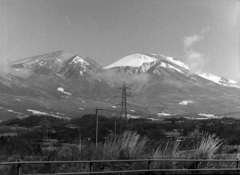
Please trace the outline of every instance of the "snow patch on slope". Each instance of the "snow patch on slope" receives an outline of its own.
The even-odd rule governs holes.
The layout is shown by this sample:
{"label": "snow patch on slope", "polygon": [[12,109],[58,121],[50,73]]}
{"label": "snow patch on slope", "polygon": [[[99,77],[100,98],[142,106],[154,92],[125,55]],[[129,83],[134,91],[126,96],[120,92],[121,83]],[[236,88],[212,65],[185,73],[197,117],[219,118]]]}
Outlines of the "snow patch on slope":
{"label": "snow patch on slope", "polygon": [[194,103],[191,101],[186,101],[188,100],[184,101],[183,101],[178,104],[181,105],[188,105],[190,103]]}
{"label": "snow patch on slope", "polygon": [[163,112],[161,113],[157,113],[157,115],[158,117],[163,116],[171,116],[172,114],[167,113]]}
{"label": "snow patch on slope", "polygon": [[189,70],[189,66],[182,62],[171,57],[169,57],[159,54],[149,54],[150,56],[157,57],[161,57],[167,61],[173,64],[183,68],[187,70]]}
{"label": "snow patch on slope", "polygon": [[199,76],[206,79],[214,82],[218,84],[222,84],[218,82],[222,79],[219,77],[211,74],[203,73],[199,73],[201,74],[196,74]]}
{"label": "snow patch on slope", "polygon": [[177,71],[180,73],[184,74],[184,72],[177,68],[169,64],[168,63],[168,67]]}
{"label": "snow patch on slope", "polygon": [[236,85],[237,82],[233,80],[226,79],[222,80],[224,79],[218,76],[207,73],[201,73],[197,74],[197,75],[203,78],[211,81],[224,86],[233,87],[240,88],[240,87]]}
{"label": "snow patch on slope", "polygon": [[132,67],[139,67],[145,63],[148,63],[156,61],[158,59],[150,57],[146,55],[140,54],[133,54],[135,55],[130,55],[125,57],[110,65],[104,68],[105,69],[107,69],[115,67],[129,66]]}
{"label": "snow patch on slope", "polygon": [[129,119],[132,118],[130,119],[142,118],[140,116],[127,114],[127,118]]}
{"label": "snow patch on slope", "polygon": [[199,113],[198,116],[203,116],[209,118],[218,118],[213,114],[211,114]]}
{"label": "snow patch on slope", "polygon": [[[61,119],[65,119],[70,120],[70,118],[68,117],[62,117],[57,115],[51,114],[44,112],[39,111],[30,109],[27,109],[27,111],[34,113],[32,114],[41,115],[47,115]],[[58,114],[60,114],[59,112]]]}
{"label": "snow patch on slope", "polygon": [[165,68],[167,68],[167,64],[165,62],[161,62],[159,66]]}
{"label": "snow patch on slope", "polygon": [[14,111],[14,110],[3,108],[5,107],[0,107],[0,109],[8,111],[8,112],[18,114],[18,117],[21,118],[26,117],[26,115],[22,113]]}
{"label": "snow patch on slope", "polygon": [[57,90],[63,93],[69,95],[73,95],[71,93],[64,91],[65,90],[61,87],[60,86]]}
{"label": "snow patch on slope", "polygon": [[182,62],[174,59],[175,58],[162,56],[165,58],[165,59],[174,64],[186,69],[189,70],[189,66],[188,66]]}

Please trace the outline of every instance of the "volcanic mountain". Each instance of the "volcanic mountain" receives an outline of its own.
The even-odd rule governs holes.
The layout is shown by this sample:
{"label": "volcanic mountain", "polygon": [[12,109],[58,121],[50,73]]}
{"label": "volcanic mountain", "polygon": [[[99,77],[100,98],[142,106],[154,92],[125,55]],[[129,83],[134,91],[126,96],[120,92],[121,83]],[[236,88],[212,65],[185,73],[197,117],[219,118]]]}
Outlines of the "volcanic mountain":
{"label": "volcanic mountain", "polygon": [[[200,74],[190,74],[188,70],[188,66],[170,57],[156,54],[136,54],[127,56],[112,64],[104,68],[91,59],[83,55],[73,54],[67,53],[63,51],[59,51],[19,60],[12,63],[9,73],[0,73],[0,92],[2,97],[0,101],[0,107],[1,119],[5,119],[17,117],[24,117],[33,113],[38,114],[47,114],[58,117],[79,117],[83,114],[93,112],[94,108],[99,107],[105,109],[116,111],[120,111],[120,107],[116,105],[121,102],[121,88],[124,82],[127,86],[127,93],[132,95],[135,98],[129,98],[128,112],[132,115],[145,114],[141,116],[155,115],[157,117],[164,115],[196,115],[200,114],[231,115],[237,118],[240,110],[240,88],[236,85],[234,81],[204,73]],[[114,113],[105,113],[102,115],[114,115]]]}

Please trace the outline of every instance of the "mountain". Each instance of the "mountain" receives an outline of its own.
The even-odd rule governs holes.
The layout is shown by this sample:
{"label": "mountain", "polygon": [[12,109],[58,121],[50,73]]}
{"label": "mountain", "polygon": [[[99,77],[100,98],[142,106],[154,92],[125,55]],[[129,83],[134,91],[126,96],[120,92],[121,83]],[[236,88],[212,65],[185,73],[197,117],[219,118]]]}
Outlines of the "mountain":
{"label": "mountain", "polygon": [[41,126],[45,123],[51,124],[56,123],[60,123],[65,122],[70,120],[66,120],[59,118],[51,116],[34,115],[31,115],[25,118],[19,119],[21,118],[15,118],[8,120],[5,121],[1,123],[2,126],[11,125],[15,125],[27,127],[36,126]]}
{"label": "mountain", "polygon": [[[134,94],[138,102],[148,104],[148,109],[151,113],[160,114],[164,113],[187,114],[187,113],[198,114],[203,113],[220,115],[224,113],[226,115],[230,112],[236,112],[236,117],[238,116],[240,109],[240,99],[239,95],[240,90],[234,81],[208,74],[190,74],[188,70],[188,66],[179,61],[172,58],[161,55],[153,54],[135,54],[123,58],[109,66],[105,67],[105,69],[110,70],[115,73],[131,77],[137,77],[135,81],[129,81],[129,86]],[[144,77],[144,79],[140,78]]]}
{"label": "mountain", "polygon": [[[60,51],[23,59],[11,63],[8,73],[0,73],[0,93],[2,98],[0,100],[0,108],[1,120],[12,118],[23,118],[32,114],[40,114],[64,117],[77,117],[87,113],[94,113],[94,109],[98,107],[110,111],[121,111],[117,103],[121,103],[121,88],[125,82],[127,86],[127,93],[132,95],[135,99],[129,98],[128,110],[132,117],[140,115],[147,118],[150,114],[157,117],[176,115],[196,115],[200,114],[213,115],[231,115],[237,118],[240,110],[240,89],[234,81],[208,74],[190,74],[188,70],[188,66],[179,61],[172,58],[156,54],[136,54],[127,56],[112,64],[104,68],[91,59],[81,54],[73,54],[61,51]],[[111,116],[115,116],[114,112],[106,112],[102,111],[102,115]]]}
{"label": "mountain", "polygon": [[[82,55],[77,55],[66,53],[62,51],[59,51],[51,53],[31,58],[21,60],[13,63],[12,66],[15,69],[19,69],[22,71],[30,70],[30,74],[25,80],[34,84],[46,90],[51,92],[60,98],[64,95],[65,96],[77,96],[91,99],[95,94],[91,91],[99,91],[98,87],[101,87],[103,83],[93,78],[96,74],[102,71],[102,68],[94,61]],[[65,92],[64,94],[61,92]]]}

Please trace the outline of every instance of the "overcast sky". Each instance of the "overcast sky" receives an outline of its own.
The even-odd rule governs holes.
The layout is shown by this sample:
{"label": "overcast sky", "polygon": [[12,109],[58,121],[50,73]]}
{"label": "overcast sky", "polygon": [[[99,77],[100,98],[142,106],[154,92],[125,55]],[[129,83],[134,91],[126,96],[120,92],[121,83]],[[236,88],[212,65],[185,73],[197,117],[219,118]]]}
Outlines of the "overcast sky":
{"label": "overcast sky", "polygon": [[83,54],[94,60],[104,67],[114,62],[127,55],[138,53],[154,53],[166,55],[182,61],[190,65],[192,72],[207,72],[235,80],[239,79],[239,32],[240,28],[239,23],[240,0],[0,0],[0,58],[2,64],[7,61],[11,61],[46,53],[61,50],[72,53]]}

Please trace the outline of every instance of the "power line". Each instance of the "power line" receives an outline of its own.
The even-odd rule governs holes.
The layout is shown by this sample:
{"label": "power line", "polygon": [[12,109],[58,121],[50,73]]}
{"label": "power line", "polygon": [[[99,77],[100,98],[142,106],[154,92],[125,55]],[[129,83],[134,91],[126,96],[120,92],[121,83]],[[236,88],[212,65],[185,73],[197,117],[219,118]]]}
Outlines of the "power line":
{"label": "power line", "polygon": [[[142,116],[157,116],[157,114],[148,114],[140,113],[132,112],[128,111],[128,114],[130,114]],[[121,111],[117,111],[105,109],[102,109],[102,111],[110,112],[115,113],[121,113]]]}

